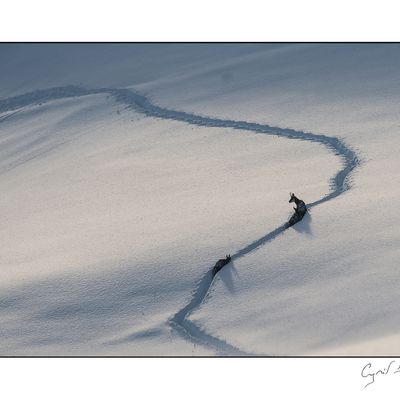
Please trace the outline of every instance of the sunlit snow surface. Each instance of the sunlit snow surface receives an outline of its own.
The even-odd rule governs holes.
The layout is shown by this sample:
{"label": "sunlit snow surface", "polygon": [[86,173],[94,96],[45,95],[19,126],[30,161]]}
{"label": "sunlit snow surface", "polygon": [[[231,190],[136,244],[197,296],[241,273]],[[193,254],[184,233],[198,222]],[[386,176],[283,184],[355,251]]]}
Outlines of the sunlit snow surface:
{"label": "sunlit snow surface", "polygon": [[[104,355],[200,355],[239,354],[271,355],[348,354],[395,354],[398,350],[398,265],[399,256],[396,199],[398,195],[398,145],[400,85],[400,48],[396,45],[0,45],[0,225],[2,241],[0,260],[0,355]],[[332,178],[344,167],[345,159],[330,147],[311,140],[296,140],[252,131],[243,126],[211,126],[210,121],[224,120],[274,127],[283,131],[339,138],[361,161],[348,180],[349,190],[314,207],[303,221],[268,241],[259,240],[283,225],[291,214],[288,192],[293,191],[310,204],[332,193]],[[220,271],[211,283],[208,272],[218,258],[247,248],[247,252]],[[125,91],[144,94],[153,108],[151,113],[123,99]],[[198,119],[171,118],[171,112],[183,112]],[[182,325],[178,312],[192,306]]]}

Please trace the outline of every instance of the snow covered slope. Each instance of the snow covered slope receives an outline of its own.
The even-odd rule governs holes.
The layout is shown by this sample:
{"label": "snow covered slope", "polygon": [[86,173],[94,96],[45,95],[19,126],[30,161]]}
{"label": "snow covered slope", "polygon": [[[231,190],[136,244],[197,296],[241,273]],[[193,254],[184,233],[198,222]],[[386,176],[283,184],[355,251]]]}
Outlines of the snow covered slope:
{"label": "snow covered slope", "polygon": [[[0,213],[3,249],[0,259],[0,354],[188,354],[394,354],[397,329],[397,295],[398,219],[394,204],[397,194],[397,146],[400,53],[397,45],[0,45],[0,183],[2,190]],[[317,203],[303,221],[289,230],[278,229],[290,217],[289,191],[293,191],[308,203]],[[350,162],[359,159],[361,163],[348,181],[350,189],[334,199],[326,196],[337,188],[330,179]],[[217,259],[228,253],[239,255],[212,280],[208,272]]]}

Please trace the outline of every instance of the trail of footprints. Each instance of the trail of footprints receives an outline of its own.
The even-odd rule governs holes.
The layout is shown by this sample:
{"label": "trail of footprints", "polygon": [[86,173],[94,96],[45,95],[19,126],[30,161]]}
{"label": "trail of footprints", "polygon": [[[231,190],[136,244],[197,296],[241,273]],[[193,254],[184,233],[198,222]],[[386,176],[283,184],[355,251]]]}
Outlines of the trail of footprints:
{"label": "trail of footprints", "polygon": [[[103,93],[111,95],[119,102],[123,104],[129,109],[133,109],[150,117],[180,121],[193,125],[244,130],[259,134],[273,135],[287,138],[320,143],[342,159],[343,166],[331,180],[331,191],[320,199],[307,205],[309,209],[337,197],[350,189],[349,175],[360,165],[360,160],[354,151],[338,138],[285,128],[274,127],[270,125],[201,116],[185,112],[172,110],[155,105],[146,96],[128,89],[105,88],[95,89],[89,89],[73,86],[66,86],[31,92],[23,95],[0,100],[0,113],[8,113],[0,118],[0,123],[10,118],[20,108],[32,105],[38,105],[44,102],[58,99]],[[203,345],[213,349],[220,355],[244,355],[248,354],[220,339],[207,333],[188,318],[203,302],[211,286],[216,275],[210,270],[204,276],[197,286],[188,304],[173,315],[169,321],[170,326],[180,334],[194,343]],[[271,241],[283,233],[288,227],[285,223],[274,230],[239,250],[232,256],[232,260],[240,258]]]}

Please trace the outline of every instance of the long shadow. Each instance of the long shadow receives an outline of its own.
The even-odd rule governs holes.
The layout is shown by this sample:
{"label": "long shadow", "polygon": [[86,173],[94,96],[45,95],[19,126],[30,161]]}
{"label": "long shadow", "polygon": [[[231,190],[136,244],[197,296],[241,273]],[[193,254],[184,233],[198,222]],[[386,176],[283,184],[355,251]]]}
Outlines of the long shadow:
{"label": "long shadow", "polygon": [[[74,86],[66,86],[37,91],[6,99],[0,101],[0,112],[11,111],[29,105],[61,98],[81,96],[90,94],[105,93],[112,95],[115,99],[128,107],[151,117],[174,120],[200,126],[216,127],[237,129],[250,131],[257,134],[265,134],[305,141],[315,142],[323,145],[329,150],[341,158],[343,162],[343,166],[331,180],[331,192],[306,206],[310,209],[338,197],[350,189],[349,175],[360,165],[360,160],[355,152],[339,138],[286,128],[276,127],[264,124],[201,116],[190,113],[163,108],[154,104],[144,95],[128,89],[105,88],[95,89],[86,89]],[[223,353],[234,354],[246,354],[222,340],[207,334],[188,319],[191,313],[200,306],[212,285],[213,279],[212,272],[208,271],[198,285],[189,303],[175,314],[170,320],[171,326],[194,341],[213,347]],[[239,250],[232,256],[232,260],[238,259],[266,244],[282,234],[288,227],[286,223]],[[307,234],[307,221],[305,221],[305,228]],[[311,221],[311,217],[308,222],[308,228]]]}
{"label": "long shadow", "polygon": [[312,235],[311,225],[312,217],[310,212],[307,212],[304,216],[302,220],[298,223],[294,225],[293,226],[294,230],[298,232],[299,233],[304,233],[308,235]]}
{"label": "long shadow", "polygon": [[224,271],[224,272],[220,274],[220,278],[223,283],[230,293],[235,294],[236,291],[234,283],[235,279],[239,278],[239,275],[235,266],[235,262],[231,260],[231,262],[225,266]]}

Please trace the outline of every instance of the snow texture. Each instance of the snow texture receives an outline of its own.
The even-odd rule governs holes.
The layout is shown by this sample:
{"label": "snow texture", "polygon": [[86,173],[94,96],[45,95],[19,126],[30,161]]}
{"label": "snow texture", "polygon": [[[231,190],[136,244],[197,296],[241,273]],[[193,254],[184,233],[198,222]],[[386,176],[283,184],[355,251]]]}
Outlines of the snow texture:
{"label": "snow texture", "polygon": [[[3,86],[0,101],[0,183],[4,189],[1,211],[4,250],[1,258],[0,327],[1,354],[188,354],[250,355],[363,354],[390,353],[396,331],[397,215],[389,209],[397,190],[388,190],[396,180],[396,87],[399,59],[396,46],[297,45],[133,46],[63,46],[61,59],[53,58],[58,46],[2,45],[0,51]],[[290,229],[286,226],[289,190],[304,198],[311,213]],[[230,252],[233,260],[213,277],[211,269],[217,259]],[[34,80],[42,68],[48,68],[52,73]],[[93,60],[107,59],[103,67],[94,67]],[[21,59],[32,60],[32,70],[21,64]],[[66,65],[59,61],[68,56],[77,62]],[[157,62],[164,54],[166,63]],[[381,206],[384,213],[373,212]]]}

